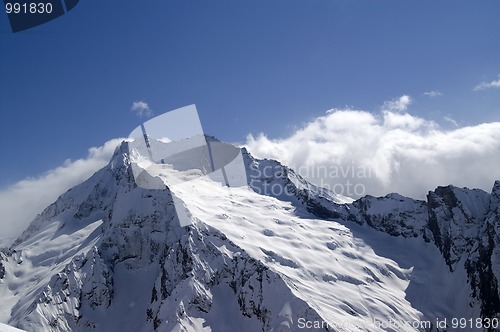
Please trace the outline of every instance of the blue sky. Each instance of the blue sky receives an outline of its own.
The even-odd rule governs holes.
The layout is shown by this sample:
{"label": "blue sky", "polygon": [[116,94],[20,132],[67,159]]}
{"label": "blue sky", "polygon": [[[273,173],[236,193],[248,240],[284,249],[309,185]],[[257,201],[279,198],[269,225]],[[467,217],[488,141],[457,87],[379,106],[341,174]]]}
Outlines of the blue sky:
{"label": "blue sky", "polygon": [[[289,136],[297,126],[323,114],[330,108],[350,106],[377,113],[384,101],[406,94],[412,96],[411,114],[435,121],[445,127],[454,125],[443,118],[449,117],[462,126],[498,121],[500,112],[500,88],[473,89],[480,83],[498,81],[500,73],[500,1],[441,0],[425,1],[322,1],[267,0],[235,1],[117,1],[84,0],[66,15],[36,28],[12,34],[5,14],[0,14],[0,146],[2,152],[0,186],[6,186],[28,176],[35,176],[60,165],[66,160],[83,157],[90,146],[99,146],[109,139],[125,136],[142,121],[130,108],[134,101],[145,101],[156,115],[191,103],[196,103],[205,131],[227,141],[245,142],[247,134],[263,132],[269,137]],[[439,91],[442,95],[433,98],[423,94],[430,91]]]}

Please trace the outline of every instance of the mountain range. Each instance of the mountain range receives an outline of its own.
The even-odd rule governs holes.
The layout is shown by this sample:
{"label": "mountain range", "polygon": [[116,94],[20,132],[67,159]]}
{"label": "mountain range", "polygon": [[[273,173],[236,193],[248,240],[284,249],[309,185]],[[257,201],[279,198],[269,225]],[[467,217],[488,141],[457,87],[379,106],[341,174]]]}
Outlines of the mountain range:
{"label": "mountain range", "polygon": [[[500,323],[500,299],[498,285],[500,274],[500,181],[495,182],[491,191],[443,186],[429,192],[426,200],[416,200],[393,193],[383,197],[365,196],[355,201],[309,183],[292,169],[274,160],[257,160],[246,149],[230,146],[241,154],[247,177],[245,185],[230,188],[206,176],[174,188],[164,184],[161,174],[147,180],[159,184],[146,189],[138,185],[134,170],[141,167],[141,157],[129,142],[123,142],[116,150],[109,164],[85,181],[63,194],[40,214],[13,244],[0,250],[0,322],[28,331],[304,331],[494,331]],[[180,222],[179,203],[188,222]]]}

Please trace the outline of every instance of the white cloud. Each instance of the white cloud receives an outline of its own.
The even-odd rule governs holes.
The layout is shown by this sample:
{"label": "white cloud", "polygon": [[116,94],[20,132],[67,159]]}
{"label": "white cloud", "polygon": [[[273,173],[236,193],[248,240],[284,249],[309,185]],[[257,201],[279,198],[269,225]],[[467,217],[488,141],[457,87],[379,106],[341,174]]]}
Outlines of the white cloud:
{"label": "white cloud", "polygon": [[154,113],[147,103],[143,101],[134,101],[131,107],[131,111],[134,111],[138,117],[151,117]]}
{"label": "white cloud", "polygon": [[[490,191],[495,180],[500,178],[500,122],[484,124],[447,130],[442,129],[434,122],[411,115],[386,110],[377,115],[364,111],[349,109],[334,109],[308,123],[288,137],[281,139],[272,139],[263,134],[256,136],[248,135],[246,145],[251,153],[260,158],[274,158],[293,168],[306,178],[319,185],[325,186],[340,194],[355,197],[366,194],[379,196],[394,192],[416,198],[424,198],[428,191],[440,185],[453,184],[460,187],[465,186]],[[407,104],[408,98],[401,99],[400,104]]]}
{"label": "white cloud", "polygon": [[404,95],[400,97],[389,101],[385,101],[380,109],[384,111],[397,112],[402,112],[406,111],[408,107],[412,102],[412,101],[411,97],[407,95]]}
{"label": "white cloud", "polygon": [[442,96],[442,93],[441,92],[436,90],[431,90],[433,91],[424,92],[424,95],[432,98],[435,97]]}
{"label": "white cloud", "polygon": [[495,81],[496,80],[489,82],[482,82],[474,87],[473,90],[473,91],[477,91],[484,90],[490,88],[500,88],[500,76],[499,74],[499,79]]}
{"label": "white cloud", "polygon": [[0,214],[2,217],[0,220],[0,238],[11,237],[19,235],[35,217],[39,213],[46,207],[57,199],[58,196],[77,184],[82,182],[108,163],[115,149],[123,139],[114,139],[105,143],[103,146],[90,148],[87,157],[83,159],[73,160],[68,160],[61,166],[47,172],[39,177],[22,180],[11,186],[0,190]]}

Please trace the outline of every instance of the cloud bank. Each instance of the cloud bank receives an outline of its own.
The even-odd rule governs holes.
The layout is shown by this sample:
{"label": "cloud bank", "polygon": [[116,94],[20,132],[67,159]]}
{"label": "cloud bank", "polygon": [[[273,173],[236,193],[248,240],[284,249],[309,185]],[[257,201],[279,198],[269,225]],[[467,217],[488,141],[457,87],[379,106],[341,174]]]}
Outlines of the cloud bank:
{"label": "cloud bank", "polygon": [[104,166],[108,163],[115,149],[123,139],[114,139],[105,143],[103,146],[90,148],[87,157],[85,158],[72,161],[68,160],[61,166],[47,172],[41,176],[36,178],[28,178],[0,191],[0,214],[2,217],[0,220],[0,238],[14,237],[20,234],[34,218],[39,213],[47,206],[55,201],[59,195],[90,177],[95,172]]}
{"label": "cloud bank", "polygon": [[[434,122],[412,115],[406,111],[412,100],[408,95],[383,103],[379,114],[350,108],[334,109],[304,125],[288,137],[274,140],[262,133],[256,136],[248,135],[246,146],[253,155],[259,158],[274,158],[291,167],[313,183],[329,188],[340,194],[356,198],[368,194],[379,196],[394,192],[415,198],[424,198],[427,192],[439,185],[451,184],[482,189],[490,191],[494,181],[500,177],[500,122],[486,123],[474,126],[457,127],[447,131]],[[0,191],[0,239],[19,235],[38,214],[61,194],[75,185],[82,182],[108,163],[116,147],[124,139],[112,139],[102,146],[89,149],[87,157],[73,161],[69,160],[62,165],[36,178],[28,178]]]}
{"label": "cloud bank", "polygon": [[437,186],[450,184],[483,189],[490,192],[495,180],[500,178],[500,122],[444,130],[434,122],[403,112],[412,99],[404,97],[385,103],[380,114],[374,114],[365,111],[352,109],[334,109],[308,123],[287,138],[272,139],[261,133],[255,137],[250,134],[247,138],[246,146],[253,155],[260,158],[272,158],[292,167],[304,177],[317,184],[333,190],[337,193],[357,198],[365,194],[380,196],[393,192],[420,199]]}

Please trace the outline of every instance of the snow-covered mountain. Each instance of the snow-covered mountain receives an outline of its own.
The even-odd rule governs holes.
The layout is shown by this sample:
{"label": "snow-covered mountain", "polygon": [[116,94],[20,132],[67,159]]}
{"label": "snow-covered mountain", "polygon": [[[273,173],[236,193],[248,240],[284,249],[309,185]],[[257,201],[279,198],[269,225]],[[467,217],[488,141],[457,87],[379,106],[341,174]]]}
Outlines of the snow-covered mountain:
{"label": "snow-covered mountain", "polygon": [[[207,177],[199,177],[196,182],[187,182],[172,191],[160,176],[146,179],[159,184],[154,190],[138,187],[132,171],[141,165],[141,157],[130,148],[131,142],[124,142],[117,149],[110,163],[86,181],[63,194],[40,214],[14,243],[0,252],[0,321],[28,331],[300,331],[304,330],[325,331],[481,331],[500,318],[499,278],[500,274],[500,181],[495,182],[492,193],[446,186],[429,193],[426,201],[419,201],[393,194],[378,198],[367,196],[355,201],[310,184],[289,168],[273,160],[255,160],[245,149],[241,151],[249,185],[231,189]],[[181,201],[190,224],[182,227],[173,200]],[[463,329],[454,318],[467,320]],[[477,324],[476,318],[482,318],[483,327]]]}

